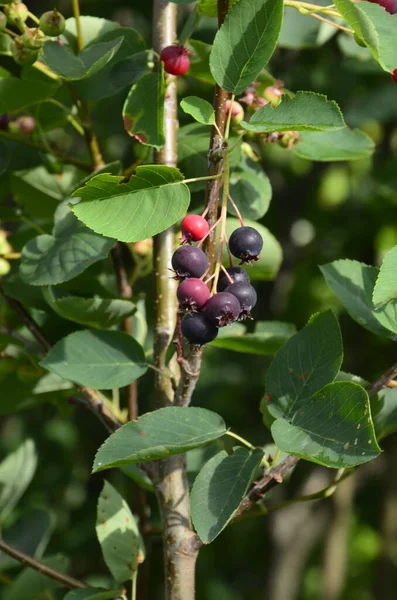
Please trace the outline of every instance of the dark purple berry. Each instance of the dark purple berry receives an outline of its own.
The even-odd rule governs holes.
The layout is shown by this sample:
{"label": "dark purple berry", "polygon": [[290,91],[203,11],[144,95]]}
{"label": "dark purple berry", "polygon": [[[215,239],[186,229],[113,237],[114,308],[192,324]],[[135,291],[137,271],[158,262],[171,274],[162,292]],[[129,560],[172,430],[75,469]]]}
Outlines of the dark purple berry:
{"label": "dark purple berry", "polygon": [[[230,267],[226,269],[226,270],[229,275],[234,283],[242,282],[243,283],[249,283],[250,279],[248,274],[245,270],[240,267]],[[224,271],[220,273],[217,287],[217,291],[220,292],[224,291],[231,284],[229,280]]]}
{"label": "dark purple berry", "polygon": [[211,297],[206,306],[205,312],[210,322],[217,327],[221,327],[229,325],[237,319],[241,311],[240,304],[235,295],[225,292],[221,292]]}
{"label": "dark purple berry", "polygon": [[181,282],[177,290],[177,297],[182,310],[195,312],[205,306],[210,298],[210,292],[206,284],[201,280],[197,278],[188,278]]}
{"label": "dark purple berry", "polygon": [[247,318],[251,318],[250,310],[256,305],[257,299],[257,294],[253,286],[248,283],[244,282],[237,283],[231,284],[226,288],[225,292],[232,294],[237,298],[240,304],[241,310],[239,317],[239,320],[243,320]]}
{"label": "dark purple berry", "polygon": [[172,266],[176,274],[176,278],[183,279],[190,277],[200,278],[204,274],[208,267],[208,259],[206,254],[200,248],[193,246],[181,246],[174,252],[172,259]]}
{"label": "dark purple berry", "polygon": [[8,115],[6,114],[0,114],[0,130],[6,130],[8,129],[9,119]]}
{"label": "dark purple berry", "polygon": [[183,335],[186,337],[191,344],[200,345],[200,346],[213,340],[217,337],[218,331],[217,327],[212,324],[206,317],[205,313],[201,312],[185,316],[181,326]]}
{"label": "dark purple berry", "polygon": [[263,248],[263,241],[262,237],[257,230],[248,226],[237,228],[230,236],[229,243],[230,252],[237,258],[241,259],[242,263],[249,263],[252,261],[258,260],[258,256]]}

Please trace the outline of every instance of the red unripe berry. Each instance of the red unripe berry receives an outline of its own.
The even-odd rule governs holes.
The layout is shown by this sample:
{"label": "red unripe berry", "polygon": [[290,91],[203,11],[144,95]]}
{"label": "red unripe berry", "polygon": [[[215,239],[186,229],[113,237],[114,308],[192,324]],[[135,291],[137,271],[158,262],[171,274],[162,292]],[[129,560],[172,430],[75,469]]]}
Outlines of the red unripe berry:
{"label": "red unripe berry", "polygon": [[182,238],[182,242],[186,242],[197,241],[201,240],[207,234],[209,230],[209,224],[204,218],[199,215],[191,214],[193,215],[187,215],[183,220],[181,224],[181,228],[183,236]]}
{"label": "red unripe berry", "polygon": [[384,8],[385,8],[385,10],[391,14],[395,14],[397,11],[397,4],[396,0],[368,0],[371,2],[378,4]]}
{"label": "red unripe berry", "polygon": [[394,69],[391,75],[391,78],[394,83],[397,84],[397,68],[395,69]]}
{"label": "red unripe berry", "polygon": [[18,118],[15,123],[17,128],[18,128],[19,132],[28,135],[30,134],[35,130],[36,126],[36,122],[34,118],[28,115],[26,115]]}
{"label": "red unripe berry", "polygon": [[231,111],[231,119],[233,123],[237,125],[238,124],[244,119],[244,110],[242,106],[239,102],[235,101],[232,102],[229,98],[227,101],[226,99],[226,113],[228,116],[230,109]]}
{"label": "red unripe berry", "polygon": [[206,284],[201,280],[197,278],[188,278],[181,282],[177,290],[177,296],[180,306],[184,310],[194,312],[204,307],[210,298],[210,292]]}
{"label": "red unripe berry", "polygon": [[163,49],[160,55],[160,59],[164,64],[164,69],[167,73],[178,76],[183,75],[187,72],[190,66],[189,50],[183,46],[179,45],[171,45]]}

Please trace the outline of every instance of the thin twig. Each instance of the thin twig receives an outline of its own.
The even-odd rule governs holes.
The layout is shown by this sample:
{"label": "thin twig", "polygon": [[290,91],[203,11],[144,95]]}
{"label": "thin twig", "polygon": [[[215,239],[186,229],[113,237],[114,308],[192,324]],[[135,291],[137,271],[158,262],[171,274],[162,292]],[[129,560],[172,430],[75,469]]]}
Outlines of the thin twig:
{"label": "thin twig", "polygon": [[0,550],[7,554],[19,562],[31,568],[71,589],[83,589],[88,587],[85,583],[68,576],[53,569],[7,544],[5,541],[0,539]]}

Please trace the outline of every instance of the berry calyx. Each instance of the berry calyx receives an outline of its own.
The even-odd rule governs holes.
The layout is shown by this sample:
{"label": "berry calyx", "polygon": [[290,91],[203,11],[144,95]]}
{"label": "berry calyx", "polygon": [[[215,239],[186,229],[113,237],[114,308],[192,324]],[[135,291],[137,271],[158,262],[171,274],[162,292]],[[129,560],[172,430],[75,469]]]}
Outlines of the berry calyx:
{"label": "berry calyx", "polygon": [[[243,283],[250,283],[250,279],[248,274],[245,270],[240,267],[230,267],[226,269],[229,276],[235,284],[239,282]],[[220,292],[225,291],[227,287],[231,285],[231,283],[225,272],[221,272],[218,280],[217,291]]]}
{"label": "berry calyx", "polygon": [[6,27],[7,23],[7,18],[3,11],[2,13],[0,10],[0,31],[4,31]]}
{"label": "berry calyx", "polygon": [[244,110],[242,106],[239,102],[235,101],[232,102],[229,98],[227,101],[226,99],[226,113],[228,116],[230,109],[231,111],[231,120],[232,124],[238,125],[244,118]]}
{"label": "berry calyx", "polygon": [[193,246],[181,246],[174,252],[172,259],[172,266],[175,272],[177,279],[184,279],[190,277],[200,278],[204,274],[208,267],[208,260],[207,256],[200,248]]}
{"label": "berry calyx", "polygon": [[392,81],[396,84],[397,84],[397,68],[395,68],[392,73],[391,76]]}
{"label": "berry calyx", "polygon": [[60,35],[64,32],[65,28],[65,19],[63,15],[55,9],[52,11],[48,11],[42,14],[40,18],[40,28],[43,33],[48,36],[52,37],[56,37]]}
{"label": "berry calyx", "polygon": [[205,311],[207,317],[210,322],[217,327],[223,327],[231,324],[238,318],[241,311],[240,303],[239,302],[235,295],[225,292],[221,292],[211,297],[206,306]]}
{"label": "berry calyx", "polygon": [[40,49],[43,45],[45,40],[45,36],[43,32],[39,28],[35,28],[29,29],[27,28],[21,37],[21,39],[26,47],[30,49]]}
{"label": "berry calyx", "polygon": [[16,2],[14,3],[8,4],[4,7],[4,11],[7,18],[8,23],[15,26],[18,25],[18,22],[23,22],[23,23],[27,20],[28,16],[28,12],[29,12],[27,7],[24,3],[20,2]]}
{"label": "berry calyx", "polygon": [[229,285],[225,290],[225,293],[229,293],[234,295],[238,300],[240,304],[241,310],[239,316],[239,320],[243,320],[251,317],[251,310],[255,305],[257,301],[257,295],[256,291],[253,286],[248,283],[244,282],[240,282]]}
{"label": "berry calyx", "polygon": [[190,343],[196,345],[202,345],[212,341],[218,336],[218,328],[209,321],[204,313],[196,313],[191,315],[187,315],[182,322],[181,327],[183,335],[187,338]]}
{"label": "berry calyx", "polygon": [[201,279],[195,278],[188,278],[181,282],[177,290],[177,296],[180,307],[183,311],[195,312],[205,306],[210,298],[210,292],[206,284]]}
{"label": "berry calyx", "polygon": [[229,248],[232,255],[241,260],[241,264],[258,260],[258,256],[263,248],[263,241],[262,237],[256,229],[248,226],[237,228],[231,235],[229,241]]}
{"label": "berry calyx", "polygon": [[193,214],[191,215],[187,215],[183,220],[181,224],[181,228],[183,236],[182,239],[182,243],[184,242],[199,241],[205,237],[209,230],[209,225],[207,221],[200,215]]}
{"label": "berry calyx", "polygon": [[30,49],[24,46],[23,42],[20,37],[13,39],[11,46],[11,52],[14,60],[18,65],[23,66],[31,65],[37,60],[39,51]]}
{"label": "berry calyx", "polygon": [[164,70],[168,73],[174,75],[180,76],[185,74],[188,70],[190,66],[189,50],[183,46],[179,45],[170,45],[163,49],[160,55],[160,59],[164,64]]}

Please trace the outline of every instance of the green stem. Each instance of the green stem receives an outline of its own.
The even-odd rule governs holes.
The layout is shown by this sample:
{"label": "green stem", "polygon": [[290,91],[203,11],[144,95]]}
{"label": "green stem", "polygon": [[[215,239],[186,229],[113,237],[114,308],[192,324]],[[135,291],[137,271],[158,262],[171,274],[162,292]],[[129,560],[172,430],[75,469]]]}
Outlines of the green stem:
{"label": "green stem", "polygon": [[223,245],[226,237],[226,229],[227,211],[229,192],[229,183],[230,173],[228,152],[225,153],[223,172],[223,191],[221,213],[221,224],[218,245],[218,251],[214,274],[215,274],[212,286],[212,294],[216,293],[220,270],[221,269]]}
{"label": "green stem", "polygon": [[45,102],[50,103],[58,107],[62,110],[67,114],[67,118],[70,123],[80,135],[84,135],[84,130],[83,126],[79,120],[73,115],[70,109],[57,100],[53,98],[49,98],[42,101]]}
{"label": "green stem", "polygon": [[192,35],[194,31],[197,27],[202,17],[197,13],[196,7],[194,7],[189,16],[182,30],[178,40],[180,45],[185,45]]}
{"label": "green stem", "polygon": [[226,433],[227,436],[234,438],[247,447],[251,450],[255,450],[255,446],[254,446],[249,442],[240,436],[228,430]]}
{"label": "green stem", "polygon": [[133,575],[132,578],[132,579],[131,600],[136,600],[137,594],[137,579],[138,571],[136,570]]}
{"label": "green stem", "polygon": [[39,17],[38,19],[33,13],[29,11],[28,13],[28,17],[32,20],[37,24],[39,25],[40,23]]}
{"label": "green stem", "polygon": [[120,413],[120,395],[119,390],[118,388],[114,388],[113,390],[112,388],[112,400],[113,406],[115,410],[119,415]]}
{"label": "green stem", "polygon": [[185,184],[188,183],[193,183],[197,182],[202,181],[214,180],[219,179],[222,177],[222,173],[217,174],[212,176],[206,176],[195,178],[185,179],[182,181],[180,182]]}
{"label": "green stem", "polygon": [[228,111],[226,125],[225,130],[225,134],[224,138],[225,142],[227,142],[229,138],[230,128],[232,113],[232,106],[236,95],[232,94],[230,104],[230,110]]}
{"label": "green stem", "polygon": [[73,14],[76,22],[77,42],[78,48],[80,52],[84,47],[84,42],[82,28],[81,24],[79,0],[72,0]]}

